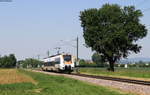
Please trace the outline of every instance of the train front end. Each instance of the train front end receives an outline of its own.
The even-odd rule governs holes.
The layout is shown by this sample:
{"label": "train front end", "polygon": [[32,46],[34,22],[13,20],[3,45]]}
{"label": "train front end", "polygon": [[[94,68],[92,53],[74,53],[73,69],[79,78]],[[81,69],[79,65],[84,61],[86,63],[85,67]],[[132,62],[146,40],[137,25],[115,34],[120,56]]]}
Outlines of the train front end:
{"label": "train front end", "polygon": [[75,66],[74,63],[74,59],[72,55],[62,55],[63,62],[62,67],[63,70],[65,71],[72,72]]}

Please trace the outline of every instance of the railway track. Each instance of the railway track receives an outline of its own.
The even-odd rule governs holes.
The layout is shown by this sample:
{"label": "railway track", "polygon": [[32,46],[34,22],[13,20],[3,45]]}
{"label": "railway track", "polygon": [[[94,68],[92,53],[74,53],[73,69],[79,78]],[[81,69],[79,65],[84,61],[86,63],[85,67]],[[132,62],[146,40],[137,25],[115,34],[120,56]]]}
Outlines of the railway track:
{"label": "railway track", "polygon": [[81,74],[70,74],[73,75],[80,76],[90,78],[102,79],[107,80],[115,81],[129,83],[142,85],[150,86],[150,81],[137,80],[131,79],[119,78],[104,76],[97,76],[93,75]]}
{"label": "railway track", "polygon": [[[80,74],[72,73],[67,75],[72,75],[85,77],[90,78],[101,79],[108,80],[121,82],[128,83],[136,84],[143,85],[150,86],[150,81],[138,80],[132,79],[118,78],[114,77],[102,76],[90,75],[84,74]],[[37,71],[41,71],[43,70],[39,70]],[[63,74],[64,74],[64,73],[60,73]],[[54,72],[53,71],[53,73],[54,73]],[[57,74],[58,74],[58,73],[57,72]],[[67,73],[65,73],[65,74],[66,74]]]}

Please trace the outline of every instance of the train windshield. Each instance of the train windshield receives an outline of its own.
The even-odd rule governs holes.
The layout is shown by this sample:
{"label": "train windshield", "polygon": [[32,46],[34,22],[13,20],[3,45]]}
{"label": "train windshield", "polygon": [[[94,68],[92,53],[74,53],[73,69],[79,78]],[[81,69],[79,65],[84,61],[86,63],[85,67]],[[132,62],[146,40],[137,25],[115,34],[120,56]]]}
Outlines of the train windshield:
{"label": "train windshield", "polygon": [[64,61],[71,61],[71,55],[64,55],[63,58],[64,56]]}

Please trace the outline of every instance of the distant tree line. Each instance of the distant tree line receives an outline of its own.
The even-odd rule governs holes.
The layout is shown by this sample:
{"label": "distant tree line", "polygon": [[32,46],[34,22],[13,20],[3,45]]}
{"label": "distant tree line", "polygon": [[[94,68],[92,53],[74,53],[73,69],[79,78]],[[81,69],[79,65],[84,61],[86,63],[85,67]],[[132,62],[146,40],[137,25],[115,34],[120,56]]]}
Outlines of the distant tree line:
{"label": "distant tree line", "polygon": [[108,67],[109,66],[105,61],[104,63],[103,59],[98,53],[94,53],[92,56],[92,62],[89,62],[83,59],[80,60],[79,65],[81,67]]}
{"label": "distant tree line", "polygon": [[[128,68],[136,67],[137,68],[148,68],[146,67],[150,68],[150,62],[148,62],[138,61],[140,62],[130,63],[127,64]],[[125,64],[115,64],[115,67],[125,67]]]}
{"label": "distant tree line", "polygon": [[80,59],[78,68],[79,67],[97,67],[97,64],[96,64],[92,62],[92,63],[85,61],[87,60],[81,59]]}
{"label": "distant tree line", "polygon": [[7,56],[6,55],[2,57],[0,57],[0,68],[12,68],[16,66],[17,60],[14,54],[11,54]]}
{"label": "distant tree line", "polygon": [[28,59],[18,61],[17,63],[17,67],[20,68],[37,68],[42,66],[42,61],[40,61],[36,59],[30,58],[26,58]]}
{"label": "distant tree line", "polygon": [[[92,62],[84,60],[85,59],[80,59],[79,66],[80,67],[97,67],[108,68],[109,66],[109,64],[103,61],[103,57],[101,56],[100,55],[100,54],[95,52],[92,56]],[[150,62],[146,62],[140,61],[139,62],[129,63],[127,65],[128,68],[133,68],[131,67],[136,68],[147,68],[148,67],[149,69],[150,65]],[[125,68],[125,65],[127,64],[123,64],[119,62],[116,62],[116,64],[114,64],[114,67],[118,67]]]}

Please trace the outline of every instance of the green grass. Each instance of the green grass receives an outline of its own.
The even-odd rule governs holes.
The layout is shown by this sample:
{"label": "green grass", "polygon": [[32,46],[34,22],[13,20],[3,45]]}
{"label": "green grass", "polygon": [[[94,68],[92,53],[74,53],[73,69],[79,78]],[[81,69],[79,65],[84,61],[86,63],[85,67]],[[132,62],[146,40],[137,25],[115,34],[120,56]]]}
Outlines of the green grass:
{"label": "green grass", "polygon": [[39,73],[30,72],[28,71],[20,70],[18,71],[29,76],[33,78],[37,83],[37,84],[28,83],[24,83],[8,84],[0,85],[0,95],[134,95],[132,94],[126,94],[120,93],[115,90],[112,90],[112,89],[99,86],[97,86],[87,83],[72,79],[63,77],[64,76],[52,76]]}
{"label": "green grass", "polygon": [[122,68],[116,68],[116,71],[114,72],[110,72],[105,69],[107,68],[80,68],[79,71],[81,73],[85,73],[97,75],[101,75],[112,76],[119,76],[126,77],[139,78],[143,78],[150,79],[150,68],[126,68],[128,69]]}

